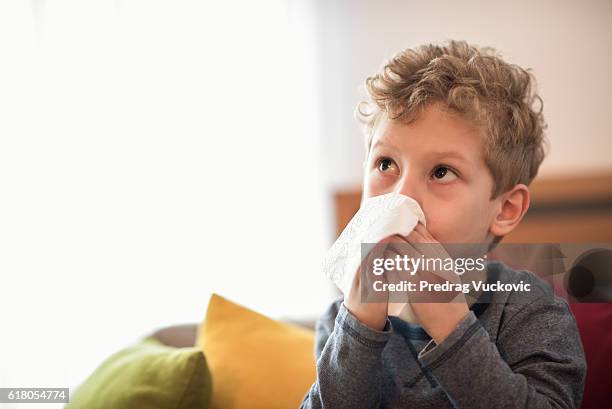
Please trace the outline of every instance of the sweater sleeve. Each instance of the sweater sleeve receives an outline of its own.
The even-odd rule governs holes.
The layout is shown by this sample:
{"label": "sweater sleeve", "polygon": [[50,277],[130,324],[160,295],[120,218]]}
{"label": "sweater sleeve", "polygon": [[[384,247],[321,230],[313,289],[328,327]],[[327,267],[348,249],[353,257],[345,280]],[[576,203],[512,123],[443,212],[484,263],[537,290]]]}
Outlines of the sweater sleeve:
{"label": "sweater sleeve", "polygon": [[[391,323],[388,319],[382,331],[371,329],[359,321],[342,303],[338,307],[335,302],[317,323],[316,331],[315,354],[317,361],[317,378],[304,398],[301,405],[302,409],[319,408],[380,408],[383,365],[382,360],[382,351],[392,332]],[[335,308],[337,312],[334,318]]]}
{"label": "sweater sleeve", "polygon": [[502,325],[496,345],[472,311],[467,315],[444,341],[437,345],[431,341],[419,354],[420,361],[430,369],[449,397],[459,408],[489,408],[494,407],[517,408],[580,408],[586,370],[584,355],[575,320],[566,303],[560,299],[548,302],[537,301],[523,305]]}

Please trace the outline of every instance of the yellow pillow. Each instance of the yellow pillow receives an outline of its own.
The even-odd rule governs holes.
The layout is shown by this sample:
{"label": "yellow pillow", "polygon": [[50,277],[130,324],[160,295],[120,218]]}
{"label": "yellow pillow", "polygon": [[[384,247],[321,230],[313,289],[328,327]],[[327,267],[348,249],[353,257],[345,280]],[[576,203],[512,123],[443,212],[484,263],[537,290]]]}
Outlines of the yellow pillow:
{"label": "yellow pillow", "polygon": [[314,356],[314,331],[289,324],[278,322],[234,303],[214,293],[210,299],[205,320],[200,327],[196,343],[204,351],[212,375],[213,385],[211,409],[276,409],[297,409],[316,378],[316,366]]}

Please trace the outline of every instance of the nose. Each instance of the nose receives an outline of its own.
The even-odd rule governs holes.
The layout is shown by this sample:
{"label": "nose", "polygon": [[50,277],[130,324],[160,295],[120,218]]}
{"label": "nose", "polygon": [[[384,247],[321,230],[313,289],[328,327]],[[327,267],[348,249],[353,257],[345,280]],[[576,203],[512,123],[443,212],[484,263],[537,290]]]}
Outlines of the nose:
{"label": "nose", "polygon": [[416,201],[422,209],[422,187],[420,186],[416,176],[413,172],[412,174],[404,174],[402,178],[398,180],[393,191],[410,197]]}

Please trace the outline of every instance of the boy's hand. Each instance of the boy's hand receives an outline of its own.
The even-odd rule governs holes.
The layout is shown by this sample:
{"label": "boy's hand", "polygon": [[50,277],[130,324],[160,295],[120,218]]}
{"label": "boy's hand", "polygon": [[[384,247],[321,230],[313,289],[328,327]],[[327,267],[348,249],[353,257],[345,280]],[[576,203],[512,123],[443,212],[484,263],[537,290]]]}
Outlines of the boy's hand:
{"label": "boy's hand", "polygon": [[[427,293],[420,292],[418,296],[419,300],[427,299],[440,301],[440,296],[446,296],[447,302],[410,302],[411,307],[418,322],[438,345],[455,329],[458,324],[469,312],[467,301],[462,293],[454,293],[450,295],[441,293]],[[422,224],[418,223],[413,232],[406,237],[394,236],[384,239],[370,252],[364,265],[372,265],[371,260],[375,258],[392,258],[399,254],[417,258],[422,255],[426,258],[439,258],[443,259],[450,257],[444,248],[426,229]],[[378,330],[382,330],[386,322],[388,311],[388,294],[384,293],[385,302],[376,303],[372,302],[361,303],[361,287],[362,273],[359,269],[354,277],[350,294],[345,297],[344,303],[347,309],[360,321],[369,327]],[[429,282],[444,281],[440,276],[424,271],[418,271],[415,276],[405,278],[410,281],[417,282],[421,280]],[[369,273],[365,275],[367,282],[362,284],[371,289],[374,280],[386,281],[386,273],[378,277]],[[446,280],[453,282],[459,282],[458,277],[452,272],[446,274]]]}
{"label": "boy's hand", "polygon": [[[419,323],[434,340],[439,345],[457,326],[466,316],[469,312],[469,308],[463,292],[451,294],[447,302],[409,302]],[[450,257],[444,248],[429,232],[422,224],[418,223],[414,231],[404,239],[415,248],[419,250],[418,255],[422,254],[427,258],[443,258]],[[417,278],[431,283],[437,281],[441,282],[445,279],[452,282],[459,282],[458,277],[454,272],[448,273],[443,279],[429,272],[420,271],[416,273]],[[426,294],[420,293],[418,298],[422,300],[429,296],[432,300],[445,294],[435,293]],[[429,243],[423,247],[422,243]]]}
{"label": "boy's hand", "polygon": [[[385,300],[384,302],[361,302],[362,271],[361,266],[354,276],[351,289],[349,294],[345,296],[344,303],[346,307],[360,322],[369,327],[376,330],[383,330],[387,319],[388,307],[388,293],[382,292],[380,293]],[[369,254],[366,260],[362,265],[372,265],[371,261],[375,258],[390,258],[396,256],[388,244],[393,242],[404,241],[405,239],[398,236],[393,236],[380,241]],[[385,274],[378,276],[369,273],[365,275],[367,282],[363,283],[365,289],[371,289],[374,280],[379,280],[386,282]]]}

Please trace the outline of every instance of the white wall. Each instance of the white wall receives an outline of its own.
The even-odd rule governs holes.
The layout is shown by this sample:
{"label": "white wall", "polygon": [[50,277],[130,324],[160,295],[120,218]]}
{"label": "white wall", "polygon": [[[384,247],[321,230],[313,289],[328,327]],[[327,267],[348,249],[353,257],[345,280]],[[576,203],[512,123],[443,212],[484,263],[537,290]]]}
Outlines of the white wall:
{"label": "white wall", "polygon": [[364,152],[361,132],[351,113],[359,100],[359,90],[366,77],[379,69],[384,60],[403,48],[453,38],[497,48],[508,61],[532,68],[539,82],[539,89],[544,101],[544,113],[549,125],[548,134],[552,149],[540,169],[540,176],[607,170],[612,172],[612,77],[609,73],[612,66],[612,2],[606,0],[592,1],[516,1],[510,2],[479,0],[459,1],[436,1],[352,0],[332,1],[318,0],[318,7],[322,80],[321,84],[324,139],[328,144],[326,164],[334,187],[352,187],[361,183],[361,166]]}

